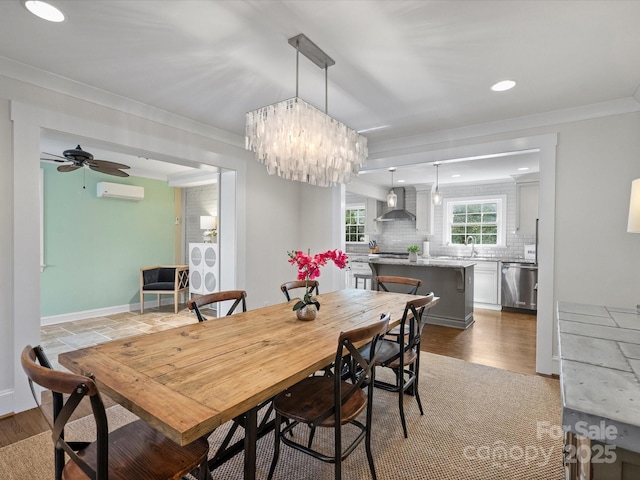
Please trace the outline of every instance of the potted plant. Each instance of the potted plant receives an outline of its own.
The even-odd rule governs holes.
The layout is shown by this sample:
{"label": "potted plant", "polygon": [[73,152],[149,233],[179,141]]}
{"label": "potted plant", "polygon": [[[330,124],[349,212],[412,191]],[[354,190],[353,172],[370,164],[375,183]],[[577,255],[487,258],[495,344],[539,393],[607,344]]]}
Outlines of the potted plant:
{"label": "potted plant", "polygon": [[417,255],[420,249],[421,248],[417,245],[411,245],[407,247],[407,251],[409,252],[409,261],[412,262],[416,262],[417,260]]}
{"label": "potted plant", "polygon": [[309,252],[305,254],[301,251],[288,251],[289,263],[297,265],[298,271],[298,280],[304,280],[306,284],[305,293],[302,299],[297,298],[293,308],[298,318],[302,320],[310,320],[315,319],[316,314],[320,307],[320,304],[312,294],[308,284],[308,280],[315,280],[320,274],[320,267],[325,265],[329,259],[340,269],[344,269],[348,261],[348,256],[340,250],[328,250],[328,251],[311,256]]}

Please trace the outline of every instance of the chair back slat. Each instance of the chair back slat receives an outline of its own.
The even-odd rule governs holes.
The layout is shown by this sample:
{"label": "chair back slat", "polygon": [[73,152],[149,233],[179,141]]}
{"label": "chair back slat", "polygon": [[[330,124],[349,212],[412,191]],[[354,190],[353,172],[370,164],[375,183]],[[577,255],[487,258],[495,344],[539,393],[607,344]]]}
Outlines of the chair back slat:
{"label": "chair back slat", "polygon": [[377,289],[389,292],[389,285],[401,285],[411,287],[406,293],[414,295],[417,294],[419,287],[423,284],[422,280],[414,278],[407,277],[393,276],[375,276],[374,279],[374,283],[377,284]]}
{"label": "chair back slat", "polygon": [[226,314],[226,316],[232,315],[240,304],[242,304],[242,312],[247,312],[246,299],[247,293],[243,290],[230,290],[204,295],[188,301],[187,305],[190,311],[194,311],[200,323],[207,320],[200,312],[199,307],[200,307],[224,301],[236,300],[234,302]]}
{"label": "chair back slat", "polygon": [[305,288],[305,293],[308,292],[318,296],[319,292],[319,282],[315,280],[311,280],[307,281],[303,280],[298,280],[294,281],[286,282],[281,285],[281,290],[285,296],[287,302],[291,301],[290,292],[292,290],[300,288]]}

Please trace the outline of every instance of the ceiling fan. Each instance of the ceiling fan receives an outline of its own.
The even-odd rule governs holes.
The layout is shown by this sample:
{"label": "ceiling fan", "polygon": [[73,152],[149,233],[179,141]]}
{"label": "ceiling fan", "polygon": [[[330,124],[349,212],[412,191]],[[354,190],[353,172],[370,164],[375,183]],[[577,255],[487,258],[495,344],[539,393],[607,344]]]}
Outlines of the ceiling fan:
{"label": "ceiling fan", "polygon": [[84,166],[88,166],[91,169],[100,173],[122,177],[128,177],[129,175],[121,169],[129,169],[130,167],[126,165],[110,161],[94,159],[92,154],[83,150],[79,145],[74,149],[65,150],[61,156],[45,152],[41,153],[57,158],[41,158],[41,160],[45,160],[59,162],[73,162],[69,165],[61,165],[56,169],[60,172],[72,172]]}

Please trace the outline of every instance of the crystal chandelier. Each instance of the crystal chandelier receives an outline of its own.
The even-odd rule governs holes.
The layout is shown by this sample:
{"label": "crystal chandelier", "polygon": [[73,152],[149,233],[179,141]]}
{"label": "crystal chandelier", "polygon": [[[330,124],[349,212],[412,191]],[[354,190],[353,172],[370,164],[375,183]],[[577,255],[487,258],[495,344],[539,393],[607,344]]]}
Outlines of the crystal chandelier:
{"label": "crystal chandelier", "polygon": [[[365,164],[367,156],[367,138],[326,114],[327,106],[327,68],[336,63],[304,35],[301,34],[289,39],[289,43],[296,48],[296,97],[249,112],[246,117],[246,148],[256,153],[256,159],[267,166],[267,172],[271,175],[276,174],[285,179],[299,181],[319,186],[330,186],[340,183],[348,183],[352,174]],[[319,110],[298,97],[298,58],[300,52],[325,71],[325,113]]]}

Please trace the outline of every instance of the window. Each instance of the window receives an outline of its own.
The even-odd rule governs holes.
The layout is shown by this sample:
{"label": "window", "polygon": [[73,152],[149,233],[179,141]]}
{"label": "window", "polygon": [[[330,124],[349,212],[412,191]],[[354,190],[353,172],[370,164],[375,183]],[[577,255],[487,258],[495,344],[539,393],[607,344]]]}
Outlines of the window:
{"label": "window", "polygon": [[445,234],[444,243],[453,245],[465,243],[465,238],[472,236],[476,245],[505,245],[505,234],[504,205],[507,199],[502,195],[497,197],[483,198],[452,199],[445,202],[445,210],[447,214],[445,220]]}
{"label": "window", "polygon": [[365,230],[365,210],[364,206],[360,206],[356,207],[351,207],[346,209],[345,216],[345,224],[346,222],[345,231],[346,236],[345,238],[346,242],[364,242],[365,238],[364,234]]}

